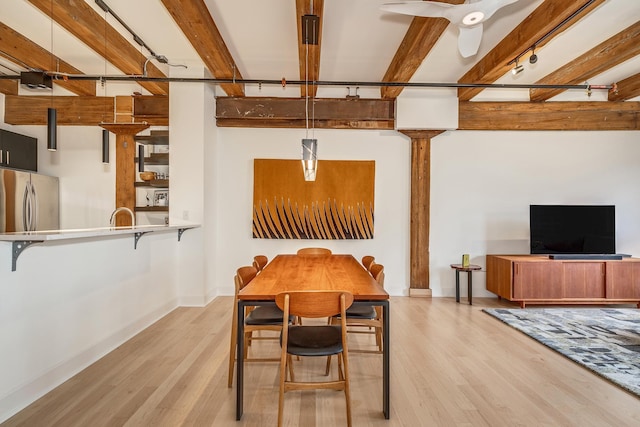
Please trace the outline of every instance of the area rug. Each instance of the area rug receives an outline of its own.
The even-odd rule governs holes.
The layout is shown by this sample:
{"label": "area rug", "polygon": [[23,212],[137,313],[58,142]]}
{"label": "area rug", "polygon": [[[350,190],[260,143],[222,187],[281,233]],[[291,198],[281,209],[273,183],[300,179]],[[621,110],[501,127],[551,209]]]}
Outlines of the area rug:
{"label": "area rug", "polygon": [[484,311],[601,376],[640,397],[640,309],[587,308],[505,309],[498,309],[484,309]]}

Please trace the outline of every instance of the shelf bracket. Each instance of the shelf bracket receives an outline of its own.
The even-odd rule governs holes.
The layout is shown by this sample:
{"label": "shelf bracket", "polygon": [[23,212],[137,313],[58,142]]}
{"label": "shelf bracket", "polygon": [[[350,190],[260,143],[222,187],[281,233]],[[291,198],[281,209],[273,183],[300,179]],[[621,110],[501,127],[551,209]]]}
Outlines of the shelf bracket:
{"label": "shelf bracket", "polygon": [[134,249],[137,249],[137,246],[138,242],[143,235],[148,233],[146,232],[136,232],[134,235]]}
{"label": "shelf bracket", "polygon": [[25,249],[33,244],[42,243],[42,241],[13,241],[12,244],[12,271],[16,271],[17,265],[17,260],[19,256]]}
{"label": "shelf bracket", "polygon": [[178,231],[178,242],[182,241],[181,240],[182,235],[185,231],[189,229],[190,227],[186,228],[179,228]]}

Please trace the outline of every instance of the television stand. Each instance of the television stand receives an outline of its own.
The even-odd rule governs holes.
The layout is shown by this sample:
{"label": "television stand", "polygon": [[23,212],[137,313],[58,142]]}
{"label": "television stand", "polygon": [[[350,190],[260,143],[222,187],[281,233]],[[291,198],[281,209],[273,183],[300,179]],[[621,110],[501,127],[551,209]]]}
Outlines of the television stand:
{"label": "television stand", "polygon": [[550,254],[548,259],[561,260],[622,260],[623,256],[622,254]]}
{"label": "television stand", "polygon": [[548,255],[486,255],[486,290],[510,301],[518,302],[523,309],[526,304],[634,304],[640,309],[640,259],[627,257],[616,259],[550,259]]}

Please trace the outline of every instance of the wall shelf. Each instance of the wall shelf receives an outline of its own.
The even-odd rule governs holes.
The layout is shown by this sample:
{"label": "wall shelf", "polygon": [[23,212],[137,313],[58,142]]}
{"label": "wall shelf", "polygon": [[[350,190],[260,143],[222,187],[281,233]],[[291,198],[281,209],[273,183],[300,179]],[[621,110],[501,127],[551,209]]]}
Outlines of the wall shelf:
{"label": "wall shelf", "polygon": [[135,207],[135,211],[138,212],[168,212],[169,210],[169,206],[141,206],[139,207]]}
{"label": "wall shelf", "polygon": [[168,188],[169,186],[169,180],[167,179],[153,179],[155,180],[147,181],[138,181],[134,183],[135,187],[147,187],[164,188]]}
{"label": "wall shelf", "polygon": [[[169,153],[151,153],[150,157],[144,157],[144,165],[169,165]],[[139,160],[139,158],[135,157],[136,164]]]}

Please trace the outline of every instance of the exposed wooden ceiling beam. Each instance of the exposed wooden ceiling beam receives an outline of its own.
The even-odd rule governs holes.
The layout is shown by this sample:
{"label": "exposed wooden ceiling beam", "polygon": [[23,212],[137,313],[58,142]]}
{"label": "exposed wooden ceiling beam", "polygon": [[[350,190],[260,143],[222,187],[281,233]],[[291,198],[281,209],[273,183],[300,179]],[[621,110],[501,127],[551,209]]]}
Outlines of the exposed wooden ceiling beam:
{"label": "exposed wooden ceiling beam", "polygon": [[[299,66],[300,74],[300,80],[307,82],[317,81],[319,78],[321,43],[323,23],[323,6],[324,0],[314,0],[312,3],[307,0],[296,0],[297,31],[298,35]],[[304,35],[303,37],[302,19],[303,15],[313,15],[318,16],[317,35],[317,44],[307,44],[303,43]],[[310,92],[308,96],[315,97],[317,93],[317,86],[312,84],[308,86]],[[301,84],[300,88],[302,97],[307,97],[307,87]],[[310,5],[313,4],[313,9]]]}
{"label": "exposed wooden ceiling beam", "polygon": [[5,123],[15,125],[47,125],[47,108],[52,107],[57,109],[57,122],[59,126],[93,126],[116,122],[129,124],[145,122],[147,125],[168,126],[169,106],[168,96],[153,95],[117,96],[115,100],[111,97],[79,96],[7,96],[5,98]]}
{"label": "exposed wooden ceiling beam", "polygon": [[[537,81],[536,84],[574,84],[583,83],[589,79],[635,56],[640,54],[640,22],[637,22],[614,36],[596,46],[559,69]],[[529,91],[531,101],[545,101],[561,93],[564,89],[540,89],[536,88]]]}
{"label": "exposed wooden ceiling beam", "polygon": [[[55,70],[63,73],[78,74],[84,73],[17,32],[0,21],[0,55],[22,67],[27,67],[33,70]],[[96,84],[92,81],[66,81],[58,78],[54,83],[78,95],[85,96],[96,96]]]}
{"label": "exposed wooden ceiling beam", "polygon": [[1,79],[0,82],[0,93],[2,93],[6,95],[17,95],[18,93],[18,81],[16,80],[9,80]]}
{"label": "exposed wooden ceiling beam", "polygon": [[[216,78],[223,79],[243,79],[233,58],[203,0],[162,0],[163,4],[199,55],[211,74]],[[228,96],[244,96],[244,85],[230,83],[219,85]]]}
{"label": "exposed wooden ceiling beam", "polygon": [[[546,0],[537,8],[521,23],[460,79],[458,83],[493,83],[514,67],[508,63],[530,47],[585,4],[585,0]],[[481,92],[482,88],[459,88],[458,97],[460,101],[468,101]],[[606,0],[596,0],[571,21],[570,25],[576,22]],[[568,28],[568,23],[543,41],[538,48]]]}
{"label": "exposed wooden ceiling beam", "polygon": [[95,126],[103,122],[114,122],[114,97],[78,96],[7,96],[5,98],[5,123],[15,125],[47,125],[47,109],[51,107],[57,109],[57,125]]}
{"label": "exposed wooden ceiling beam", "polygon": [[[305,98],[252,97],[248,98],[218,97],[216,101],[216,122],[218,127],[277,128],[306,128]],[[329,129],[394,129],[395,105],[394,100],[369,99],[353,99],[315,98],[314,103],[314,119],[311,127]]]}
{"label": "exposed wooden ceiling beam", "polygon": [[[552,102],[542,103],[520,102],[466,102],[459,103],[459,122],[458,129],[465,130],[640,130],[640,102]],[[305,128],[304,98],[286,98],[256,97],[247,98],[217,97],[216,102],[216,124],[221,127],[270,128]],[[314,127],[336,129],[394,129],[395,110],[394,100],[384,99],[330,99],[316,98]]]}
{"label": "exposed wooden ceiling beam", "polygon": [[[446,18],[434,18],[414,17],[383,78],[382,82],[408,82],[417,70],[450,23]],[[381,87],[381,94],[382,98],[393,99],[400,95],[404,87]],[[465,0],[443,0],[442,3],[461,4]]]}
{"label": "exposed wooden ceiling beam", "polygon": [[542,103],[520,102],[467,102],[459,102],[459,122],[458,129],[465,130],[611,130],[640,130],[640,102],[548,102]]}
{"label": "exposed wooden ceiling beam", "polygon": [[610,91],[608,97],[608,101],[621,101],[631,99],[640,96],[640,73],[639,73],[625,79],[621,81],[616,83],[616,91]]}
{"label": "exposed wooden ceiling beam", "polygon": [[[123,72],[132,75],[139,75],[143,73],[146,57],[109,24],[84,1],[68,0],[27,0],[97,53]],[[139,82],[140,85],[155,95],[167,95],[169,91],[169,84],[165,82]],[[146,68],[148,77],[167,77],[153,63],[149,62]]]}

